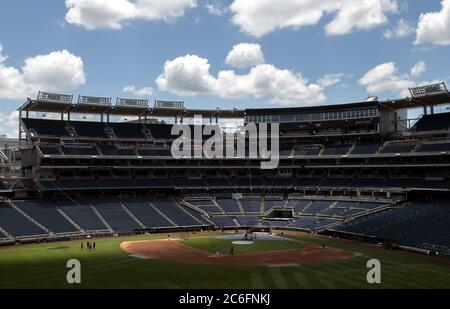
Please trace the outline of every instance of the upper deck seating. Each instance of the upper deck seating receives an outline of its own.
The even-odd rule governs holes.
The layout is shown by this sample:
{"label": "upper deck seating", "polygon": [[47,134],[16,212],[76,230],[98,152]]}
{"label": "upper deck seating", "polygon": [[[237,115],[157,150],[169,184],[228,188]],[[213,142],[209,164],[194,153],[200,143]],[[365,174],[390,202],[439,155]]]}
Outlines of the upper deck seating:
{"label": "upper deck seating", "polygon": [[414,125],[413,129],[416,131],[448,131],[450,127],[450,113],[437,113],[439,114],[426,115],[422,116],[422,118]]}
{"label": "upper deck seating", "polygon": [[348,154],[349,151],[352,146],[353,145],[331,145],[329,146],[328,146],[323,150],[322,155],[344,155]]}
{"label": "upper deck seating", "polygon": [[446,141],[448,142],[432,143],[426,144],[422,144],[417,150],[417,152],[450,152],[450,141]]}
{"label": "upper deck seating", "polygon": [[15,205],[21,209],[44,226],[50,230],[55,233],[66,233],[77,232],[79,231],[57,211],[56,205],[44,202],[36,203],[38,202],[15,202]]}
{"label": "upper deck seating", "polygon": [[0,226],[13,236],[18,237],[22,237],[44,235],[48,233],[46,232],[29,220],[24,216],[16,210],[12,208],[8,205],[6,203],[0,202]]}
{"label": "upper deck seating", "polygon": [[168,148],[138,148],[137,151],[139,155],[145,157],[145,156],[154,157],[168,157],[172,156],[171,154],[171,150]]}
{"label": "upper deck seating", "polygon": [[376,154],[379,149],[382,146],[379,144],[358,144],[357,143],[351,152],[352,155],[359,155],[372,154]]}
{"label": "upper deck seating", "polygon": [[119,148],[113,145],[99,145],[98,148],[99,148],[102,155],[109,156],[137,156],[137,154],[135,150],[130,148]]}
{"label": "upper deck seating", "polygon": [[322,147],[318,146],[312,146],[310,147],[300,148],[294,149],[294,156],[315,156],[319,155],[322,150]]}
{"label": "upper deck seating", "polygon": [[66,123],[63,121],[53,120],[22,118],[22,120],[25,125],[30,131],[34,131],[40,136],[66,137],[69,137],[68,133],[66,130]]}
{"label": "upper deck seating", "polygon": [[105,129],[103,123],[97,122],[74,121],[71,121],[70,124],[75,130],[79,137],[92,138],[104,138],[104,139],[108,138],[108,136],[105,131]]}
{"label": "upper deck seating", "polygon": [[85,145],[72,145],[68,146],[62,146],[61,148],[62,152],[66,155],[72,155],[85,156],[83,155],[90,156],[94,156],[99,155],[99,154],[95,146]]}
{"label": "upper deck seating", "polygon": [[114,133],[117,138],[130,139],[146,139],[146,137],[143,130],[144,128],[142,124],[138,123],[108,123],[107,125],[113,129]]}
{"label": "upper deck seating", "polygon": [[381,149],[380,153],[386,153],[384,154],[393,153],[408,153],[413,152],[417,145],[415,144],[397,144],[399,145],[393,144],[387,144]]}
{"label": "upper deck seating", "polygon": [[171,133],[172,125],[168,124],[145,124],[144,126],[151,132],[151,136],[156,139],[175,139],[176,137],[177,136],[172,136]]}
{"label": "upper deck seating", "polygon": [[43,155],[61,155],[61,153],[58,147],[56,146],[39,146],[39,148]]}

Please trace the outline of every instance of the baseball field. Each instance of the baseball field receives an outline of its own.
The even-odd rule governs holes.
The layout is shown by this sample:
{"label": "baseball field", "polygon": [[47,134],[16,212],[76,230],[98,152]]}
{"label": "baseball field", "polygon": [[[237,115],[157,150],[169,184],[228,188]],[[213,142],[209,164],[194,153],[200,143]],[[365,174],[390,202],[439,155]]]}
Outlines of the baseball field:
{"label": "baseball field", "polygon": [[[164,235],[91,239],[96,242],[96,250],[81,249],[81,241],[36,244],[0,248],[0,288],[450,288],[450,261],[381,248],[353,242],[321,238],[307,234],[286,232],[273,238],[252,239],[248,244],[236,244],[237,236],[219,233],[180,234]],[[369,270],[365,265],[369,259],[378,259],[381,263],[381,284],[371,285],[366,282],[366,275]],[[66,275],[69,270],[66,266],[67,260],[76,259],[81,262],[81,284],[67,284]]]}

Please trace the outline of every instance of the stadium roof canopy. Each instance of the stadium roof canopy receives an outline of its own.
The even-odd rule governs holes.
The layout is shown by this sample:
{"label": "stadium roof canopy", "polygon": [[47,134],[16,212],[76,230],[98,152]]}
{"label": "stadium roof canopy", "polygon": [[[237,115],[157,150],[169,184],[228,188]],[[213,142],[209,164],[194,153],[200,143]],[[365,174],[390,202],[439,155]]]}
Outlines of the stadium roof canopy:
{"label": "stadium roof canopy", "polygon": [[71,95],[39,92],[38,98],[35,100],[29,98],[18,110],[22,112],[78,113],[87,114],[117,115],[143,117],[182,117],[191,118],[197,115],[201,115],[207,118],[241,118],[247,115],[261,115],[317,112],[374,107],[378,106],[394,110],[433,106],[450,103],[450,95],[444,83],[439,83],[410,89],[411,97],[400,99],[381,101],[374,99],[368,100],[364,102],[341,104],[300,107],[250,109],[243,110],[235,109],[230,110],[212,109],[188,109],[184,107],[184,102],[168,102],[165,106],[163,101],[156,101],[154,108],[149,106],[147,100],[118,98],[115,105],[112,104],[112,98],[102,97],[79,96],[77,103],[73,103],[73,96]]}

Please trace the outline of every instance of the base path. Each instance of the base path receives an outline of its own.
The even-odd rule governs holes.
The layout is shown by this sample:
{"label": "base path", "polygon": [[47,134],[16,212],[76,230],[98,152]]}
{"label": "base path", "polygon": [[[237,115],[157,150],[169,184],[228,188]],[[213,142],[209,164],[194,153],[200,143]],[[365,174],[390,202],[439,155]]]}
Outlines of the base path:
{"label": "base path", "polygon": [[291,250],[258,252],[232,255],[226,254],[220,254],[218,255],[185,245],[176,240],[150,240],[148,241],[142,241],[126,242],[122,243],[120,247],[131,255],[146,258],[167,261],[179,262],[195,264],[237,265],[265,265],[272,266],[295,265],[333,261],[351,258],[359,255],[358,253],[334,248],[322,248],[321,246],[307,245],[304,248]]}

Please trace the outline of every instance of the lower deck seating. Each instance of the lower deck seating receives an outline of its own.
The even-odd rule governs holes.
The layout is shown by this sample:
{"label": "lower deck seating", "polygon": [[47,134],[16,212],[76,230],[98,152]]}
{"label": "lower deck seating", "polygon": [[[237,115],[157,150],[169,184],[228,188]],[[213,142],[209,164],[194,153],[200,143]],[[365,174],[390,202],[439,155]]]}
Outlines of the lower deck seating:
{"label": "lower deck seating", "polygon": [[60,214],[57,210],[56,206],[53,204],[42,202],[37,203],[31,202],[16,202],[15,205],[21,209],[30,216],[51,231],[55,233],[68,233],[79,232],[75,227]]}
{"label": "lower deck seating", "polygon": [[68,199],[66,200],[61,200],[57,202],[60,206],[63,211],[84,230],[89,232],[96,231],[106,231],[107,228],[102,222],[92,209],[92,207],[88,201],[82,200]]}
{"label": "lower deck seating", "polygon": [[173,225],[164,217],[159,213],[152,207],[150,206],[149,201],[142,198],[129,198],[125,199],[121,199],[126,208],[140,221],[148,228],[153,228],[172,227]]}
{"label": "lower deck seating", "polygon": [[176,202],[169,198],[151,198],[150,201],[157,209],[168,217],[178,225],[176,226],[197,226],[202,225],[194,219],[181,209],[176,203]]}
{"label": "lower deck seating", "polygon": [[91,201],[95,207],[101,215],[108,223],[114,231],[119,232],[127,232],[135,230],[141,228],[127,213],[122,207],[119,201],[110,200],[106,201],[100,199],[98,200],[93,200]]}
{"label": "lower deck seating", "polygon": [[438,242],[441,237],[447,233],[450,225],[450,207],[446,204],[420,203],[415,202],[407,204],[400,208],[396,208],[376,215],[364,218],[359,221],[340,228],[340,230],[361,234],[365,234],[394,240],[403,245],[417,246],[423,243],[431,243]]}
{"label": "lower deck seating", "polygon": [[48,233],[43,230],[20,213],[16,210],[11,207],[6,203],[0,202],[0,226],[10,234],[15,237],[34,237],[40,235],[44,235]]}
{"label": "lower deck seating", "polygon": [[234,217],[228,216],[215,216],[211,217],[211,219],[215,224],[218,227],[235,227],[237,226],[234,220]]}

